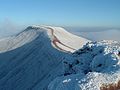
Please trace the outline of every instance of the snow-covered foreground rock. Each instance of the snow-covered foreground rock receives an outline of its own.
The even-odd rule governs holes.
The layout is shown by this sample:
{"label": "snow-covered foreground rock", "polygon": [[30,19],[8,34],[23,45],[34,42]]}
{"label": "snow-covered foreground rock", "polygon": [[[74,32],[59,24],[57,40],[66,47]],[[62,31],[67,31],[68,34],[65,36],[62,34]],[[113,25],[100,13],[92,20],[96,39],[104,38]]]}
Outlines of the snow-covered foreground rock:
{"label": "snow-covered foreground rock", "polygon": [[[63,67],[64,75],[60,77],[58,77],[52,81],[49,85],[49,90],[100,90],[100,86],[101,88],[104,83],[104,85],[113,84],[117,84],[120,79],[120,43],[119,43],[115,41],[102,41],[100,42],[94,42],[88,43],[81,49],[80,49],[72,54],[68,58],[68,55],[63,61]],[[105,90],[116,90],[120,89],[120,87],[115,88],[117,89],[102,89]]]}
{"label": "snow-covered foreground rock", "polygon": [[67,52],[72,52],[81,47],[82,47],[82,45],[89,41],[89,40],[73,35],[66,31],[62,28],[58,27],[44,26],[30,26],[23,31],[16,35],[2,39],[0,41],[0,90],[46,90],[50,82],[57,77],[63,75],[62,65],[62,61],[65,56],[68,55],[69,57],[69,53]]}

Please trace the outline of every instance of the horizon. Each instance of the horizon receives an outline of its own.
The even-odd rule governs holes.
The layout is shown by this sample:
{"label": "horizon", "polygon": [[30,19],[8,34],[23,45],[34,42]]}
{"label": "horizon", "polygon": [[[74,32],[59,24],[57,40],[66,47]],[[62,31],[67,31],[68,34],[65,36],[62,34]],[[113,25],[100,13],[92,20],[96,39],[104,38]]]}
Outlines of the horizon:
{"label": "horizon", "polygon": [[66,0],[67,1],[62,0],[58,1],[59,0],[51,0],[53,1],[47,0],[33,0],[35,1],[27,0],[20,0],[22,1],[14,0],[10,0],[12,1],[6,0],[2,0],[0,4],[0,11],[2,12],[0,15],[0,24],[3,25],[8,22],[8,23],[12,23],[12,22],[16,25],[26,25],[24,26],[31,25],[37,25],[41,24],[57,26],[70,27],[95,27],[120,28],[119,22],[120,20],[120,9],[119,11],[120,5],[119,6],[120,1],[118,0],[73,0],[75,1],[71,0],[72,1]]}

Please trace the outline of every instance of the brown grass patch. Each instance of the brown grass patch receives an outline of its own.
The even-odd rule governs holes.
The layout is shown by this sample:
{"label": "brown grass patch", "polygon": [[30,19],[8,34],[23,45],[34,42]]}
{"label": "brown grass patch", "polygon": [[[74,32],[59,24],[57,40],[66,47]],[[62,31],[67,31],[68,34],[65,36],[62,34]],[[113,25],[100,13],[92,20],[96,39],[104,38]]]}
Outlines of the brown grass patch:
{"label": "brown grass patch", "polygon": [[100,90],[120,90],[120,81],[119,81],[115,84],[111,83],[113,84],[107,84],[109,85],[105,84],[102,84],[102,87],[101,85]]}

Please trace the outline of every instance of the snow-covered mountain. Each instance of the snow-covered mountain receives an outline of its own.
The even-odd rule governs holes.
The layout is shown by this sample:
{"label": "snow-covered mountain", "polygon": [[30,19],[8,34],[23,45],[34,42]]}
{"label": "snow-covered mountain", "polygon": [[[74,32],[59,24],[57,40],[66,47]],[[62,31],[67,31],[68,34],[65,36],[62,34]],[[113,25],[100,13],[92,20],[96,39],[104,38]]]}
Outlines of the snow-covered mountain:
{"label": "snow-covered mountain", "polygon": [[[10,37],[7,37],[3,39],[0,39],[0,90],[115,90],[120,89],[120,43],[116,41],[106,41],[106,40],[98,42],[91,42],[91,41],[81,37],[76,36],[68,32],[64,29],[60,27],[42,26],[29,26],[23,31],[17,34]],[[117,88],[115,89],[108,89],[110,88]]]}
{"label": "snow-covered mountain", "polygon": [[76,36],[66,31],[62,28],[58,27],[44,26],[29,26],[28,28],[16,35],[2,39],[0,41],[0,90],[46,90],[48,85],[52,80],[58,76],[60,76],[63,74],[62,67],[62,61],[64,57],[64,56],[68,55],[69,57],[69,53],[67,52],[72,52],[82,47],[85,43],[90,41],[81,37]]}
{"label": "snow-covered mountain", "polygon": [[0,52],[3,52],[11,50],[22,46],[23,45],[32,41],[39,37],[41,36],[39,35],[43,35],[44,32],[44,35],[50,39],[53,46],[58,49],[67,52],[65,51],[70,52],[75,52],[73,51],[77,50],[82,47],[85,43],[91,41],[81,37],[79,37],[68,32],[62,28],[60,27],[43,26],[42,26],[29,26],[28,28],[18,34],[14,36],[5,38],[0,40]]}

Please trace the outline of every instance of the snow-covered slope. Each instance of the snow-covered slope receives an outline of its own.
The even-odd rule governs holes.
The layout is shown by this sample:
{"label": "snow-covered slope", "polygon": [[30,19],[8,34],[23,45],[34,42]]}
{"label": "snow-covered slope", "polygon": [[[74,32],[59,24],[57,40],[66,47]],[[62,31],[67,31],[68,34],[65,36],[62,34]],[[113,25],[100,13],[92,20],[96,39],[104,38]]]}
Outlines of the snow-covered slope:
{"label": "snow-covered slope", "polygon": [[[1,48],[0,61],[0,90],[35,90],[33,89],[38,90],[38,86],[39,88],[39,90],[43,90],[43,88],[45,89],[51,80],[58,75],[61,74],[59,69],[56,69],[59,67],[60,69],[61,65],[62,56],[65,55],[52,47],[51,42],[44,29],[31,28],[29,27],[24,31],[15,36],[1,40],[0,44]],[[55,74],[52,73],[55,72]],[[2,53],[3,52],[5,53]]]}
{"label": "snow-covered slope", "polygon": [[[63,64],[64,70],[63,68],[64,74],[64,75],[60,77],[58,77],[52,81],[49,85],[49,90],[116,90],[120,89],[120,83],[118,83],[120,80],[120,43],[116,41],[102,41],[100,42],[94,42],[88,43],[81,49],[75,52],[68,57],[68,56],[63,60]],[[102,87],[102,85],[108,85],[108,86],[103,89],[101,89]],[[115,86],[113,88],[113,84],[117,86]],[[109,86],[108,83],[109,84],[111,85]]]}
{"label": "snow-covered slope", "polygon": [[[16,35],[2,39],[0,41],[0,90],[105,90],[99,88],[103,86],[103,84],[107,85],[112,83],[115,84],[119,82],[120,80],[120,43],[116,41],[109,41],[91,42],[88,40],[81,37],[76,36],[66,31],[62,28],[58,27],[44,26],[29,26],[28,28]],[[116,90],[119,88],[120,90],[119,86],[116,86]]]}
{"label": "snow-covered slope", "polygon": [[[53,45],[57,48],[62,50],[62,49],[66,51],[74,52],[74,51],[79,49],[80,48],[88,42],[89,42],[91,41],[81,37],[79,37],[68,32],[62,28],[60,27],[48,27],[49,30],[50,28],[49,32],[51,29],[52,33],[52,37]],[[57,41],[55,44],[54,41]]]}
{"label": "snow-covered slope", "polygon": [[74,52],[74,51],[79,49],[80,48],[86,43],[90,41],[90,40],[85,39],[81,37],[79,37],[68,32],[62,28],[60,27],[43,26],[29,26],[28,28],[17,35],[15,36],[5,38],[0,40],[0,52],[3,52],[15,49],[16,48],[20,47],[25,44],[30,42],[37,38],[40,34],[44,33],[48,36],[46,37],[49,37],[53,46],[57,49],[67,52]]}
{"label": "snow-covered slope", "polygon": [[66,52],[72,52],[79,48],[89,40],[83,39],[85,38],[78,37],[67,32],[62,28],[58,27],[44,26],[29,26],[29,27],[25,29],[25,30],[14,36],[8,37],[0,40],[0,90],[46,90],[49,83],[55,78],[59,76],[63,75],[62,66],[62,62],[63,58],[67,55],[68,56],[70,55]]}

